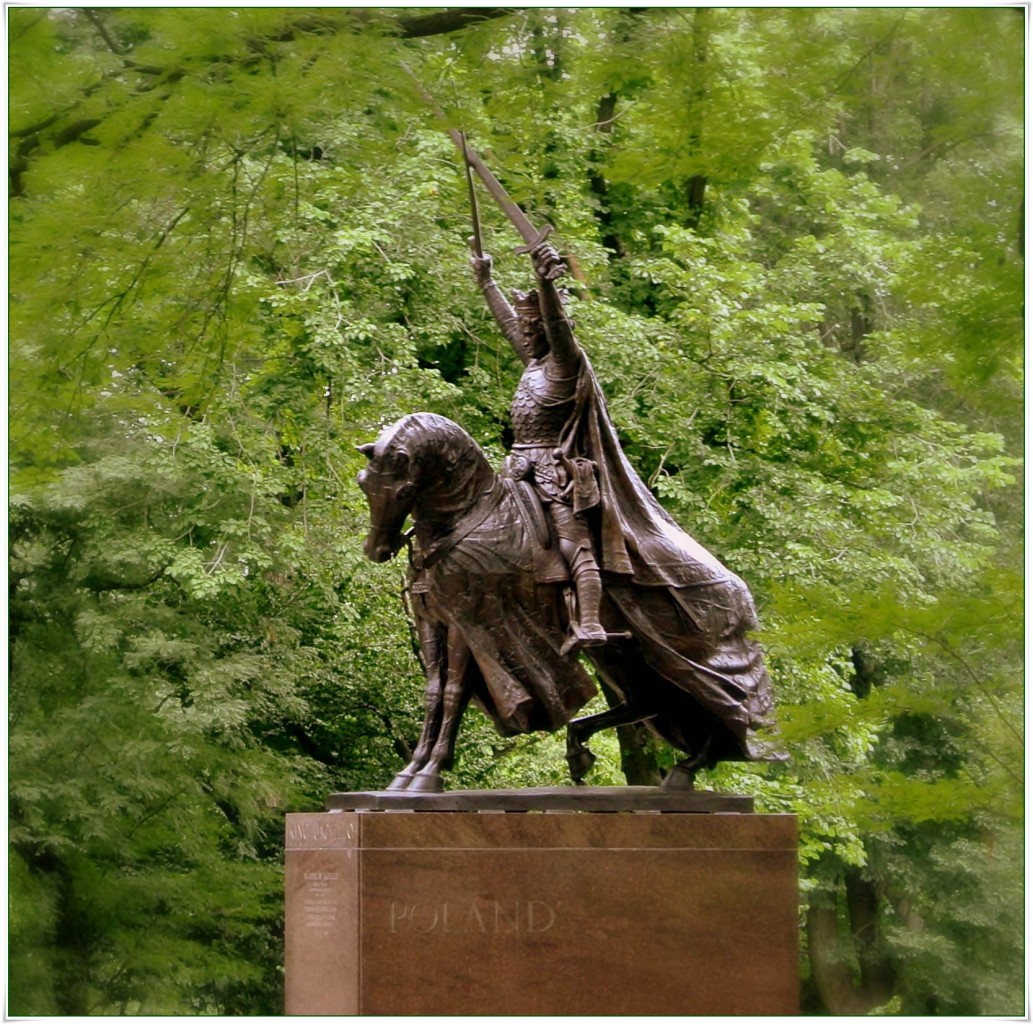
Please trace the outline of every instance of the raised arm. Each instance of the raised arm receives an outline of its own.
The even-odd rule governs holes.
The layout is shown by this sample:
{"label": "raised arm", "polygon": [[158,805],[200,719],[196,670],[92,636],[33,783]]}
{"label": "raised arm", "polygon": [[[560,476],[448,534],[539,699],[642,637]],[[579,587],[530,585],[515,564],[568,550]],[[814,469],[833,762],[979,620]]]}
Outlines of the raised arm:
{"label": "raised arm", "polygon": [[531,254],[537,279],[537,286],[545,333],[553,361],[561,371],[575,372],[580,362],[581,352],[573,333],[573,323],[566,316],[561,298],[554,282],[566,272],[566,266],[554,247],[545,242],[533,250]]}
{"label": "raised arm", "polygon": [[524,363],[528,363],[531,357],[521,329],[519,317],[491,276],[492,259],[489,254],[473,255],[470,261],[475,277],[486,299],[488,305],[501,331]]}

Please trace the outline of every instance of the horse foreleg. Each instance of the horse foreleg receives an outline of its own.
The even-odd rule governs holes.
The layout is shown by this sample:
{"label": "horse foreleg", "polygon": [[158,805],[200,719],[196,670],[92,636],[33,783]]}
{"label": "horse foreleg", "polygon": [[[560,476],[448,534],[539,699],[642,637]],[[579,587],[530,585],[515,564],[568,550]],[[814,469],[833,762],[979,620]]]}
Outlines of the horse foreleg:
{"label": "horse foreleg", "polygon": [[438,792],[443,790],[441,771],[452,766],[459,724],[469,698],[468,669],[471,653],[466,641],[454,626],[448,630],[447,651],[447,673],[442,698],[442,713],[436,740],[428,760],[412,780],[409,789],[421,791]]}
{"label": "horse foreleg", "polygon": [[394,791],[407,789],[416,775],[426,764],[437,739],[441,726],[443,695],[443,679],[446,669],[447,644],[445,628],[434,626],[420,618],[418,625],[421,653],[427,673],[427,686],[425,692],[425,715],[420,737],[407,766],[397,774],[386,789]]}
{"label": "horse foreleg", "polygon": [[641,722],[653,717],[655,713],[645,713],[625,702],[616,707],[600,713],[573,720],[568,723],[566,756],[571,777],[576,784],[582,784],[583,779],[594,763],[596,758],[585,744],[590,737],[603,729]]}

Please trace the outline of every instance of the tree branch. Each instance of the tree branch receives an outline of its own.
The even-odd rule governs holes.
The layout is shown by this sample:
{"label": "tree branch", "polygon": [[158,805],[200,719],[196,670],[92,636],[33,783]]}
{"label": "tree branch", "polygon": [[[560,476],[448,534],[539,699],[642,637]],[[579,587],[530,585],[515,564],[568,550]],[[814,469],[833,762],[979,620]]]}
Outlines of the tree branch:
{"label": "tree branch", "polygon": [[[520,8],[484,7],[480,8],[455,8],[436,11],[428,14],[394,17],[387,21],[387,25],[395,27],[395,34],[403,38],[418,38],[455,32],[480,22],[507,16],[520,10]],[[267,41],[280,42],[290,42],[302,34],[333,35],[346,26],[358,26],[360,29],[371,24],[384,25],[384,18],[366,9],[352,9],[342,12],[347,15],[347,21],[324,15],[306,14],[285,25],[275,36],[267,37]]]}
{"label": "tree branch", "polygon": [[461,30],[478,23],[503,17],[518,12],[520,8],[490,7],[482,8],[454,8],[423,15],[403,17],[397,20],[404,38],[416,38],[449,33]]}
{"label": "tree branch", "polygon": [[[100,80],[82,90],[78,100],[63,110],[27,127],[9,131],[9,138],[24,138],[14,156],[9,173],[10,179],[9,194],[14,197],[24,196],[23,175],[29,166],[28,155],[41,145],[40,133],[71,113],[80,103],[114,75],[129,71],[152,77],[168,74],[177,78],[183,75],[182,69],[139,64],[128,55],[131,51],[121,46],[93,8],[83,8],[83,14],[98,32],[109,50],[122,59],[122,68],[104,75]],[[486,7],[482,8],[452,8],[425,14],[395,18],[394,23],[401,38],[415,38],[452,33],[485,21],[502,18],[522,9],[518,8]],[[294,20],[276,35],[265,37],[255,42],[288,42],[303,34],[335,35],[347,25],[338,18],[308,14]],[[84,119],[62,129],[54,138],[58,146],[81,138],[83,133],[98,124],[100,120]],[[360,9],[346,12],[350,19],[348,24],[361,28],[373,21],[368,10]]]}
{"label": "tree branch", "polygon": [[103,23],[94,9],[88,8],[84,8],[84,15],[95,27],[110,50],[115,54],[119,56],[124,56],[124,51],[120,45],[116,42]]}
{"label": "tree branch", "polygon": [[1022,732],[1015,727],[985,683],[963,656],[952,647],[944,638],[937,634],[932,634],[910,627],[907,631],[933,644],[960,665],[964,672],[979,689],[990,705],[991,709],[1006,729],[1016,740],[1020,748],[1024,749],[1024,737]]}

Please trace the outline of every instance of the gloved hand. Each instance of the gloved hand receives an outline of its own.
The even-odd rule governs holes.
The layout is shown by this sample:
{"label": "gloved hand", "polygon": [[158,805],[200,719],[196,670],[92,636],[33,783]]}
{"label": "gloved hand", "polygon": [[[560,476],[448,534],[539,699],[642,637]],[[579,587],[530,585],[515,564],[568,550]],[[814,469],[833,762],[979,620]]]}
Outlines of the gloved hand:
{"label": "gloved hand", "polygon": [[[475,252],[469,261],[474,273],[475,278],[479,284],[484,284],[491,280],[493,263],[492,257],[486,253],[479,254]],[[473,250],[475,241],[472,235],[468,240]]]}
{"label": "gloved hand", "polygon": [[547,242],[543,242],[531,251],[531,255],[536,272],[541,279],[552,281],[567,273],[567,268],[565,263],[554,246]]}

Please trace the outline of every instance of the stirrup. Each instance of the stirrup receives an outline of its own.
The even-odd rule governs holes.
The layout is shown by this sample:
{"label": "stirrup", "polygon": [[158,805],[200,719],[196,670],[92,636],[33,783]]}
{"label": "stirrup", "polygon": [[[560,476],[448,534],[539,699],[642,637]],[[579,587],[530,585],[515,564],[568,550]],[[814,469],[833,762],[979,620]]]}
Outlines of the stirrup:
{"label": "stirrup", "polygon": [[597,631],[586,631],[578,624],[572,622],[570,626],[570,635],[561,648],[561,656],[574,651],[579,651],[585,647],[601,646],[614,640],[623,639],[628,639],[633,635],[629,632],[607,632],[602,627]]}

